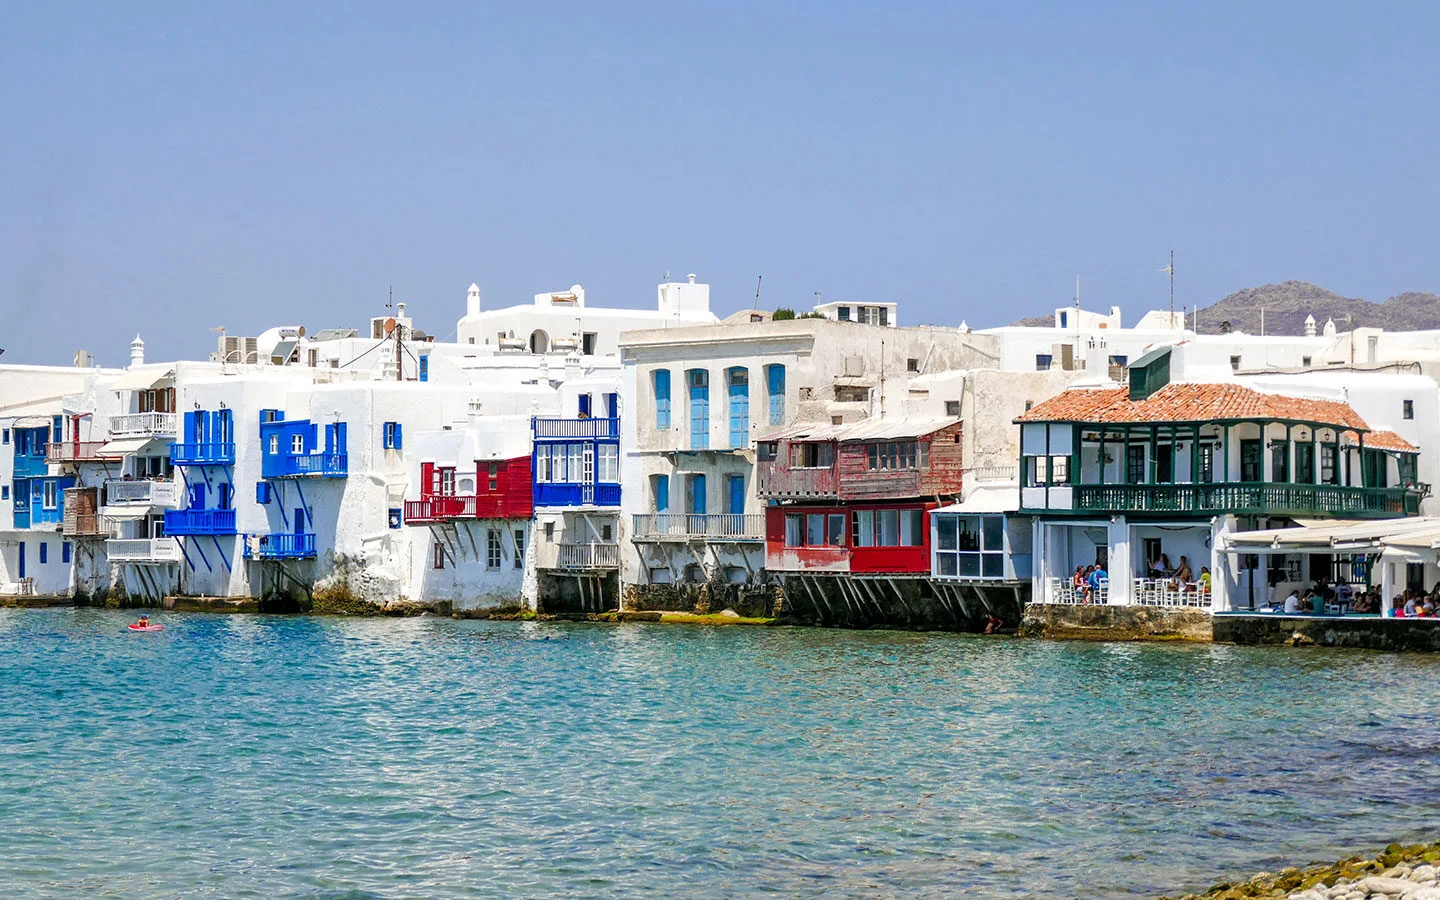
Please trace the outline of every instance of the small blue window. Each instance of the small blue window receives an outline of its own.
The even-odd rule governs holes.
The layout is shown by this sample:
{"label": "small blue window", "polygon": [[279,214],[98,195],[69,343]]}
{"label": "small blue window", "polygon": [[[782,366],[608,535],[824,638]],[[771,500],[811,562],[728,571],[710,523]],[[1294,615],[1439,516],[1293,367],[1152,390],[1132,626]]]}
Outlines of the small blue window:
{"label": "small blue window", "polygon": [[385,422],[383,428],[383,449],[403,449],[402,427],[401,423],[395,422]]}
{"label": "small blue window", "polygon": [[592,414],[592,399],[590,394],[587,393],[578,395],[577,402],[578,418],[590,418]]}
{"label": "small blue window", "polygon": [[388,511],[388,524],[391,529],[400,529],[402,526],[402,508],[390,508]]}
{"label": "small blue window", "polygon": [[418,380],[421,382],[428,382],[429,366],[428,355],[423,355],[418,358]]}
{"label": "small blue window", "polygon": [[11,435],[9,427],[0,431],[0,444],[8,445],[11,441],[10,435]]}
{"label": "small blue window", "polygon": [[39,543],[39,562],[45,565],[48,561],[48,542],[43,541]]}
{"label": "small blue window", "polygon": [[10,499],[10,486],[0,486],[0,499]]}
{"label": "small blue window", "polygon": [[69,564],[71,561],[71,544],[68,542],[62,542],[62,563]]}
{"label": "small blue window", "polygon": [[656,430],[665,430],[671,428],[671,372],[666,369],[654,370],[653,377],[656,415]]}
{"label": "small blue window", "polygon": [[270,483],[262,481],[257,483],[256,488],[256,502],[260,504],[268,504],[271,499],[271,491],[272,487]]}
{"label": "small blue window", "polygon": [[52,422],[52,433],[51,442],[58,444],[63,442],[63,420],[61,416],[54,416]]}

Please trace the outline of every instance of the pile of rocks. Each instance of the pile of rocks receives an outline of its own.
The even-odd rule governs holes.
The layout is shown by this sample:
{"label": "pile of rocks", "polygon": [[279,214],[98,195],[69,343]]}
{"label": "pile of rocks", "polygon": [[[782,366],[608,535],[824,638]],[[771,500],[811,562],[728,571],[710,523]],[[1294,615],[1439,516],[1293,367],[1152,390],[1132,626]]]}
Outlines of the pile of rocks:
{"label": "pile of rocks", "polygon": [[1357,856],[1326,866],[1318,866],[1307,869],[1288,868],[1272,874],[1259,874],[1245,882],[1217,884],[1202,894],[1187,895],[1181,900],[1283,900],[1436,900],[1440,900],[1440,843],[1428,845],[1403,846],[1391,843],[1378,857],[1369,859]]}

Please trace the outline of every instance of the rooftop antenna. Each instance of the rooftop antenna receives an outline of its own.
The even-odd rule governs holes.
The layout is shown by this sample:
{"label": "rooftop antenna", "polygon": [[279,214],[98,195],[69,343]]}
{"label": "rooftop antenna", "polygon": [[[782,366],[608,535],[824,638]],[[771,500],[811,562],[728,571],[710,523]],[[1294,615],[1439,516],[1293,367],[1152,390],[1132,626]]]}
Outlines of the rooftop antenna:
{"label": "rooftop antenna", "polygon": [[1076,281],[1076,285],[1074,297],[1074,317],[1075,323],[1076,343],[1077,351],[1079,346],[1080,320],[1080,314],[1081,310],[1080,303],[1080,277],[1077,272]]}
{"label": "rooftop antenna", "polygon": [[754,309],[758,311],[761,286],[761,283],[763,279],[763,274],[757,276],[757,285],[755,293],[754,305]]}
{"label": "rooftop antenna", "polygon": [[1174,249],[1170,250],[1170,264],[1160,271],[1169,275],[1170,285],[1170,304],[1169,308],[1170,316],[1170,327],[1173,327],[1175,306],[1174,289],[1174,275],[1175,271],[1174,260]]}

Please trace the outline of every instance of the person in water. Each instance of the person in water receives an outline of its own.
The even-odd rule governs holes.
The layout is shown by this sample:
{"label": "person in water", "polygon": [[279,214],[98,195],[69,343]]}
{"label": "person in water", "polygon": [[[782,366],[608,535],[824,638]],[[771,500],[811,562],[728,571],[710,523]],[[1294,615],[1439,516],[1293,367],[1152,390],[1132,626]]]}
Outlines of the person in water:
{"label": "person in water", "polygon": [[136,624],[139,627],[149,627],[150,623],[148,614],[142,614]]}

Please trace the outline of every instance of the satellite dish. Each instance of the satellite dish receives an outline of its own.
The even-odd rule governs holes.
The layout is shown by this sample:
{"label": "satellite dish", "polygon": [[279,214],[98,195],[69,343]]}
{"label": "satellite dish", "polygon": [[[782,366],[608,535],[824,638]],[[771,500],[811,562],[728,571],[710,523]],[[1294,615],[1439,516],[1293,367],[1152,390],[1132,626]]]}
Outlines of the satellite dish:
{"label": "satellite dish", "polygon": [[298,336],[302,338],[306,336],[306,329],[303,325],[298,327]]}
{"label": "satellite dish", "polygon": [[391,334],[397,326],[397,322],[395,318],[391,317],[386,319],[384,323],[384,331],[386,335]]}

